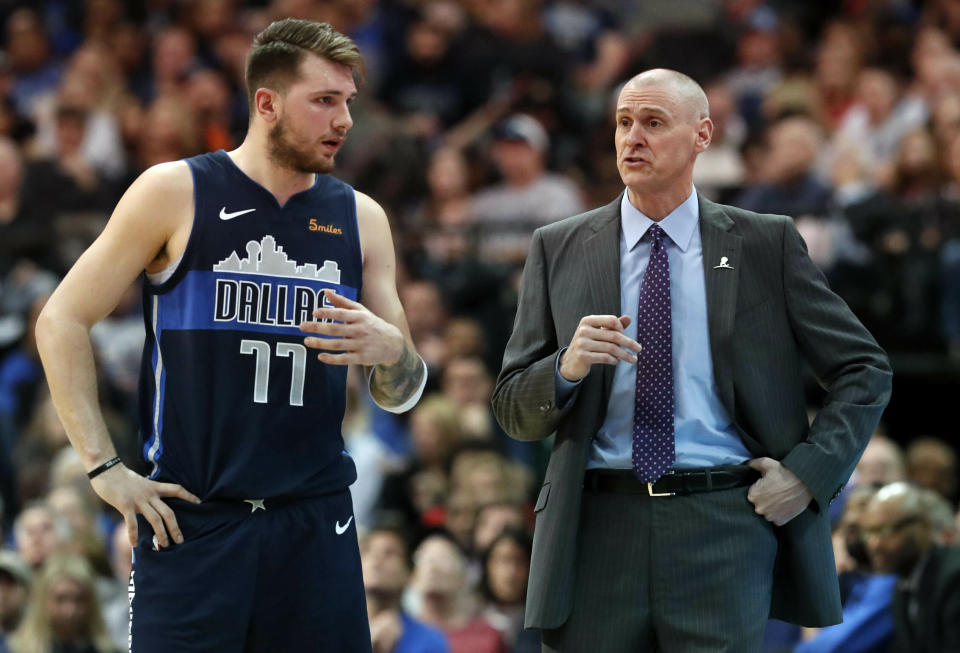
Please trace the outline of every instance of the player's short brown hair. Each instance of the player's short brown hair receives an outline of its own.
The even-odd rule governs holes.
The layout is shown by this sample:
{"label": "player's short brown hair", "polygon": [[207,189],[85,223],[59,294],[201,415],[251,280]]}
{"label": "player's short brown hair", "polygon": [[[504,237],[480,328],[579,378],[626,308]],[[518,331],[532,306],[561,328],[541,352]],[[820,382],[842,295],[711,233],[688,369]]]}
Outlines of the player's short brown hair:
{"label": "player's short brown hair", "polygon": [[358,47],[350,38],[334,29],[330,24],[306,20],[287,18],[272,23],[256,36],[247,60],[245,75],[249,102],[252,111],[256,91],[260,88],[268,88],[282,93],[297,78],[299,67],[308,52],[350,68],[358,82],[364,78],[365,64]]}

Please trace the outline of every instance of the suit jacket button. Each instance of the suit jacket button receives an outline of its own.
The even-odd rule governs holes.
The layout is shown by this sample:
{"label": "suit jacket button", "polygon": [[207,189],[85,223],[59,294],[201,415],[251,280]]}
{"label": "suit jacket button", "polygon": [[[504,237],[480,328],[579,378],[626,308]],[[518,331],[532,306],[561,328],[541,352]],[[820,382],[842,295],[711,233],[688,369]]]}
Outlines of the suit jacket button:
{"label": "suit jacket button", "polygon": [[550,410],[552,406],[552,401],[548,400],[539,406],[539,410],[544,413]]}

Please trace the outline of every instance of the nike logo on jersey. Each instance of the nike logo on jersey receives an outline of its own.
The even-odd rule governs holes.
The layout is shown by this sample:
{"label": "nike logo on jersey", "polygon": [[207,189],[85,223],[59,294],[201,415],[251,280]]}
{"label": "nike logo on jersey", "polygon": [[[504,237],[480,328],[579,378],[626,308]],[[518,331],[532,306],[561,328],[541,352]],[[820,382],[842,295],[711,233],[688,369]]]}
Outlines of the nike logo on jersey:
{"label": "nike logo on jersey", "polygon": [[257,209],[250,209],[227,213],[226,207],[222,207],[219,216],[221,220],[229,220],[242,215],[255,211]]}
{"label": "nike logo on jersey", "polygon": [[342,527],[338,519],[335,525],[335,530],[337,535],[342,535],[349,527],[353,519],[352,515]]}

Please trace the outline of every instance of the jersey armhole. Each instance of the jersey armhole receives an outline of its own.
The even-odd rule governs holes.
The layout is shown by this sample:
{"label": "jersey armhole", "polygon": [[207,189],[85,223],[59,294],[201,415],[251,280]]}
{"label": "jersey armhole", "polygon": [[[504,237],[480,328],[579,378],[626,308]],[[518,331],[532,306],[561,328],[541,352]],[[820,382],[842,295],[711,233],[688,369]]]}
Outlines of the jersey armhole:
{"label": "jersey armhole", "polygon": [[364,262],[364,258],[363,249],[360,236],[360,231],[357,202],[357,192],[352,186],[345,184],[345,189],[350,195],[347,205],[352,207],[353,225],[354,236],[352,245],[355,250],[356,257],[359,262],[358,293],[357,301],[361,302]]}
{"label": "jersey armhole", "polygon": [[[191,219],[191,231],[186,245],[180,257],[169,266],[159,273],[149,274],[144,271],[145,282],[144,286],[147,291],[153,294],[162,294],[172,290],[184,275],[187,267],[184,262],[188,260],[197,246],[196,243],[199,239],[199,226],[198,187],[197,173],[190,159],[184,159],[191,173],[193,197],[193,215]],[[156,282],[150,277],[159,278]]]}

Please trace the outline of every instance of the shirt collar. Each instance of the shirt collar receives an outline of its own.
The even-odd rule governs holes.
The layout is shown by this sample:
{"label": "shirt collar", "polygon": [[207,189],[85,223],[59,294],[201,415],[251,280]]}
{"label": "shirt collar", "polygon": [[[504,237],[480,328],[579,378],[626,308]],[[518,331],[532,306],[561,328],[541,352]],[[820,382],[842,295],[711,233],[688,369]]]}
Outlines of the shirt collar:
{"label": "shirt collar", "polygon": [[627,246],[628,251],[633,249],[653,224],[659,224],[668,236],[681,251],[685,252],[690,243],[694,230],[697,226],[699,217],[699,206],[695,186],[687,199],[663,219],[657,223],[645,215],[630,203],[628,196],[628,192],[624,192],[621,202],[621,227]]}

